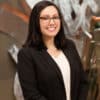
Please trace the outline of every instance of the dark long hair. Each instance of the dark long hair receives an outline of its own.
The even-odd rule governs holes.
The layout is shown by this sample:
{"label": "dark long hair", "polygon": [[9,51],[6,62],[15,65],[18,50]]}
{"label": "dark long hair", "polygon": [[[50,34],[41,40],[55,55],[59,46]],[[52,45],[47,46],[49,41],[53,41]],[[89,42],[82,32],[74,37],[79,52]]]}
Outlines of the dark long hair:
{"label": "dark long hair", "polygon": [[61,26],[59,31],[55,38],[55,44],[58,49],[60,49],[64,47],[65,47],[65,43],[66,39],[64,32],[63,23],[63,18],[61,13],[59,9],[53,2],[47,1],[40,1],[40,2],[36,4],[32,10],[31,15],[30,13],[29,26],[29,30],[27,39],[25,44],[24,45],[24,46],[33,47],[39,48],[42,49],[45,47],[46,48],[43,42],[42,35],[40,28],[40,23],[39,19],[41,11],[45,8],[49,6],[54,6],[57,10],[60,17],[61,22]]}

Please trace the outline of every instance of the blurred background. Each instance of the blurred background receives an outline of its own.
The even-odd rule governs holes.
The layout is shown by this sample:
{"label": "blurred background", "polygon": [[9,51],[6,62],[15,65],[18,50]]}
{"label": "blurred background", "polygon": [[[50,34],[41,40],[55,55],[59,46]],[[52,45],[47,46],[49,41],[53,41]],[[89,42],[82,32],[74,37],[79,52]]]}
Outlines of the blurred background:
{"label": "blurred background", "polygon": [[[81,58],[84,66],[84,70],[87,72],[89,81],[89,90],[87,98],[87,100],[100,100],[100,51],[100,0],[50,0],[53,2],[58,5],[58,6],[61,10],[64,16],[64,18],[65,32],[68,37],[74,40],[78,51]],[[15,97],[14,90],[14,86],[16,69],[17,55],[18,51],[21,47],[25,41],[27,36],[28,30],[28,23],[31,10],[37,2],[42,0],[0,0],[0,100],[21,100],[23,99],[18,99]],[[69,32],[66,29],[66,28],[68,24]],[[65,8],[66,13],[63,13],[63,12]],[[68,2],[71,1],[71,3]]]}

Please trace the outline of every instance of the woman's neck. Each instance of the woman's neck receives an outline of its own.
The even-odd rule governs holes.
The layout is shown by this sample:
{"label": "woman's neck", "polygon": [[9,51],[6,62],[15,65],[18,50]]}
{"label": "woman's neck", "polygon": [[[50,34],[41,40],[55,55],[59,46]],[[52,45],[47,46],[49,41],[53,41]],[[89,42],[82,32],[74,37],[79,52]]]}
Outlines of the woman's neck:
{"label": "woman's neck", "polygon": [[48,39],[44,39],[44,42],[46,46],[48,49],[53,49],[51,50],[56,49],[57,49],[55,45],[54,40],[55,39],[52,38]]}
{"label": "woman's neck", "polygon": [[54,39],[44,39],[44,42],[47,48],[47,52],[52,56],[57,57],[61,52],[61,50],[57,49],[54,42]]}

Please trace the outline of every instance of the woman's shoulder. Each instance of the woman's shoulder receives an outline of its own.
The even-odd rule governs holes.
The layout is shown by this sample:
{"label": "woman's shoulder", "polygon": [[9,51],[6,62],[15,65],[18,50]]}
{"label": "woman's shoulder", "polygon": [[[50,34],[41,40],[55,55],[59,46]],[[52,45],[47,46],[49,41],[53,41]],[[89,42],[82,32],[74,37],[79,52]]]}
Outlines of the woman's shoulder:
{"label": "woman's shoulder", "polygon": [[31,52],[31,48],[29,47],[22,47],[21,49],[20,47],[19,53],[22,52],[24,53]]}
{"label": "woman's shoulder", "polygon": [[27,56],[27,57],[32,55],[33,53],[34,55],[34,48],[30,47],[23,47],[19,50],[18,55],[18,56],[21,55]]}

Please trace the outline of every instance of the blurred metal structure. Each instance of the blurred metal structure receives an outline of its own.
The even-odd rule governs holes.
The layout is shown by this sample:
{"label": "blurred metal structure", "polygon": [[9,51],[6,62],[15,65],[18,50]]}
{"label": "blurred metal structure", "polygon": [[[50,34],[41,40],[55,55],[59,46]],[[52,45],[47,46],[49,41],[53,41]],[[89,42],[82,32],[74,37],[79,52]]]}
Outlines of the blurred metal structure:
{"label": "blurred metal structure", "polygon": [[86,38],[87,39],[83,42],[85,42],[84,47],[83,57],[82,57],[85,70],[88,72],[89,78],[88,76],[89,80],[89,90],[87,100],[100,100],[100,27],[98,28],[93,28],[95,24],[95,23],[100,22],[100,17],[95,17],[95,20],[94,17],[93,17],[91,25],[93,25],[90,31],[91,31],[92,37],[92,39]]}
{"label": "blurred metal structure", "polygon": [[14,44],[16,44],[20,49],[21,47],[21,46],[25,40],[25,39],[27,35],[28,18],[29,17],[25,15],[21,12],[14,8],[9,6],[10,5],[5,4],[4,5],[0,5],[0,56],[1,54],[0,59],[0,100],[15,100],[13,89],[14,80],[16,69],[15,64],[11,58],[8,52],[9,48]]}

